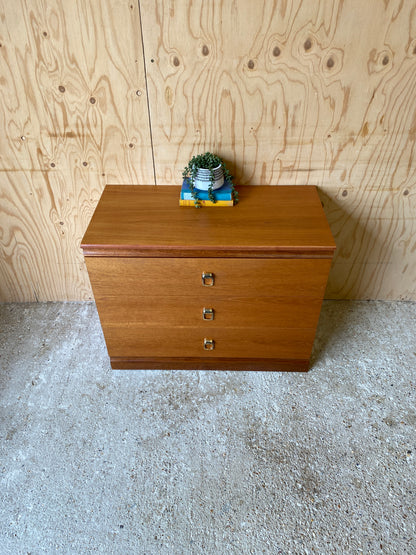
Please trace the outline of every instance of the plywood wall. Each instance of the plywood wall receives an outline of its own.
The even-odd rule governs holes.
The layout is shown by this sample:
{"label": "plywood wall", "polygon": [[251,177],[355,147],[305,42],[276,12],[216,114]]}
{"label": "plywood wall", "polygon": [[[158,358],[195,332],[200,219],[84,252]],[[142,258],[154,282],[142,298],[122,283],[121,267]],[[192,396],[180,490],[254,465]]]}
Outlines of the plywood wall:
{"label": "plywood wall", "polygon": [[153,182],[153,171],[138,3],[121,0],[102,0],[95,2],[80,0],[0,0],[0,295],[0,300],[29,301],[91,299],[90,285],[79,244],[106,182],[115,183]]}
{"label": "plywood wall", "polygon": [[0,243],[4,253],[0,258],[0,297],[4,300],[86,299],[92,294],[78,245],[105,182],[143,183],[180,184],[182,168],[192,155],[209,149],[221,155],[230,164],[238,184],[316,184],[338,246],[327,290],[327,298],[416,299],[416,0],[315,0],[221,0],[210,2],[199,0],[108,0],[99,2],[38,0],[0,3],[0,131]]}

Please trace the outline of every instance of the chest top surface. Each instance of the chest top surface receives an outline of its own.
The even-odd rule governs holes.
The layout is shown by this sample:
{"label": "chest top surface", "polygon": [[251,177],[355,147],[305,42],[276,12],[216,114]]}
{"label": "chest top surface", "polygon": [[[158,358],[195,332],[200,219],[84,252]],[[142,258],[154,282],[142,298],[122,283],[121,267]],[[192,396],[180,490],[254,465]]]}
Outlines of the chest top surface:
{"label": "chest top surface", "polygon": [[104,190],[81,244],[85,256],[156,257],[316,257],[331,258],[335,249],[335,244],[315,186],[245,186],[239,188],[240,203],[233,207],[204,208],[179,207],[179,186],[149,186],[107,185]]}

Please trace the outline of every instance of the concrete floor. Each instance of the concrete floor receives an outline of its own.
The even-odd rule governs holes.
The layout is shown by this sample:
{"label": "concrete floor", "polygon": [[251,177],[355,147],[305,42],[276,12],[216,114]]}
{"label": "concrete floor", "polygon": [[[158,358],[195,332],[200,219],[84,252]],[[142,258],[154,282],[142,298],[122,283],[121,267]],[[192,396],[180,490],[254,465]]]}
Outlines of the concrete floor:
{"label": "concrete floor", "polygon": [[219,554],[277,554],[416,553],[416,340],[416,303],[350,302],[326,302],[322,310],[310,373],[285,373],[166,371],[111,371],[94,303],[0,305],[0,554]]}

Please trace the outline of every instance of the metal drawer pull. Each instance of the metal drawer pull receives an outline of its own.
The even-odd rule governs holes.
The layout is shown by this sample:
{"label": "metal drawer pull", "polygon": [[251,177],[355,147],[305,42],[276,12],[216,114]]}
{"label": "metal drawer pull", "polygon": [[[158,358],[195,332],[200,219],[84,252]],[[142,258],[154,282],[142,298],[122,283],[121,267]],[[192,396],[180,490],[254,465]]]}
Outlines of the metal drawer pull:
{"label": "metal drawer pull", "polygon": [[202,284],[205,286],[213,286],[214,284],[214,274],[210,272],[203,272],[202,275]]}
{"label": "metal drawer pull", "polygon": [[210,308],[206,308],[204,307],[202,311],[204,321],[205,320],[213,320],[214,318],[214,309]]}
{"label": "metal drawer pull", "polygon": [[215,341],[211,339],[204,338],[204,349],[207,350],[213,350],[215,347]]}

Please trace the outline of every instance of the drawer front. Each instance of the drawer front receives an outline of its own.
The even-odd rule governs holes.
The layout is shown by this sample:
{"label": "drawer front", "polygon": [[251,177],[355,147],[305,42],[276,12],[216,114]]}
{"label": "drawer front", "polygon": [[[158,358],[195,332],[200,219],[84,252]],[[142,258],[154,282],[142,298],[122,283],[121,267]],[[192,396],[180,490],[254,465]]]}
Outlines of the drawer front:
{"label": "drawer front", "polygon": [[[238,329],[230,328],[217,328],[211,333],[196,328],[175,328],[145,327],[134,325],[117,325],[113,324],[106,327],[105,334],[108,350],[110,357],[213,357],[223,357],[242,358],[246,357],[263,358],[285,358],[308,359],[311,353],[315,330],[311,329],[243,328]],[[215,342],[211,346],[210,341]]]}
{"label": "drawer front", "polygon": [[133,296],[127,293],[119,297],[95,298],[104,330],[110,324],[137,325],[159,327],[197,327],[204,331],[210,331],[219,327],[231,327],[236,328],[253,327],[304,328],[315,328],[318,321],[321,305],[320,299],[264,297],[229,297],[218,295],[208,295],[201,291],[201,296],[163,296]]}
{"label": "drawer front", "polygon": [[[106,299],[127,294],[150,296],[175,296],[194,295],[198,296],[202,293],[213,297],[220,295],[243,297],[303,297],[317,299],[323,298],[331,262],[329,259],[221,259],[183,258],[179,259],[171,258],[160,259],[150,258],[91,258],[86,259],[95,299]],[[203,273],[213,273],[213,280],[206,279],[203,285]]]}
{"label": "drawer front", "polygon": [[[88,269],[110,357],[169,357],[303,359],[309,358],[331,261],[327,259],[223,259],[87,258]],[[204,349],[205,339],[214,349]],[[209,310],[203,315],[204,308]]]}

